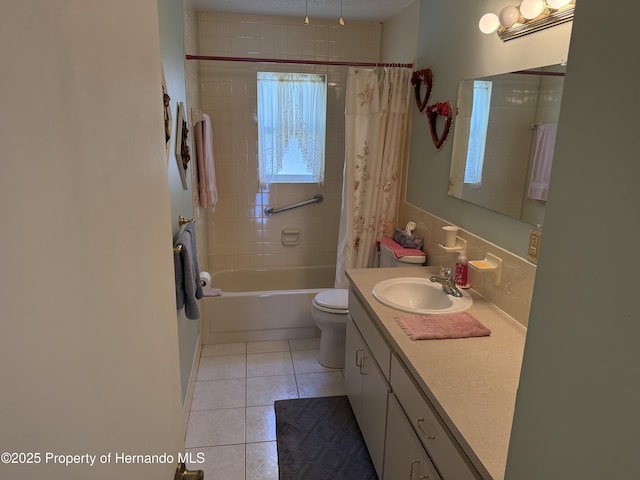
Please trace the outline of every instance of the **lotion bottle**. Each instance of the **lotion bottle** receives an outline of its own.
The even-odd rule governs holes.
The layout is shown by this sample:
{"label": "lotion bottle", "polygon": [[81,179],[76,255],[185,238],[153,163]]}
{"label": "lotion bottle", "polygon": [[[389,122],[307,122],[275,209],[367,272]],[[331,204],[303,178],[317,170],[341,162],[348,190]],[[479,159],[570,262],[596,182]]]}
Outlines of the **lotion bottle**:
{"label": "lotion bottle", "polygon": [[465,289],[471,287],[468,283],[468,264],[466,255],[464,251],[461,251],[457,259],[455,267],[455,283],[457,287]]}

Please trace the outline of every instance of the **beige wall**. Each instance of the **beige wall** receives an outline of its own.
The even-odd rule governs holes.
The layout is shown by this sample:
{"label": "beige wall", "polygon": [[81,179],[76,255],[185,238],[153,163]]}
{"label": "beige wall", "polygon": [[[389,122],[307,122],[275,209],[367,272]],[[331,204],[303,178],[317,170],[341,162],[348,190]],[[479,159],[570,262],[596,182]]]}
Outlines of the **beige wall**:
{"label": "beige wall", "polygon": [[[346,67],[286,66],[271,64],[218,62],[200,62],[202,107],[213,118],[214,152],[219,198],[215,211],[207,211],[209,268],[213,270],[242,267],[324,264],[335,264],[340,210],[344,153],[344,91],[346,83]],[[325,186],[320,187],[314,184],[300,185],[273,184],[263,191],[258,184],[257,169],[256,75],[258,71],[293,71],[326,73],[329,81]],[[298,18],[199,13],[200,54],[211,55],[351,61],[379,61],[382,25],[375,23],[350,22],[343,28],[332,21],[314,20],[306,27]],[[324,194],[324,202],[268,217],[263,212],[266,206],[281,206],[311,198],[316,193]],[[301,230],[301,243],[297,246],[282,246],[281,230],[292,228]]]}
{"label": "beige wall", "polygon": [[[170,106],[173,116],[172,137],[169,154],[167,169],[170,196],[172,227],[172,231],[175,239],[180,229],[178,218],[181,215],[187,218],[192,218],[194,210],[193,205],[192,187],[195,183],[190,176],[196,164],[194,153],[193,160],[189,163],[190,167],[186,175],[187,187],[184,189],[179,170],[179,165],[175,155],[175,148],[178,131],[177,118],[177,107],[179,102],[183,103],[187,115],[191,104],[187,101],[185,85],[185,69],[183,39],[183,7],[181,3],[170,0],[158,0],[158,12],[160,27],[160,45],[163,68],[168,93],[171,98]],[[177,318],[180,356],[181,381],[183,400],[187,400],[187,392],[194,358],[198,354],[199,322],[186,318],[184,308],[177,311]],[[189,138],[191,152],[194,152],[194,136],[190,134]],[[188,411],[188,405],[184,402],[184,410]]]}
{"label": "beige wall", "polygon": [[[623,0],[612,0],[605,3],[578,0],[575,17],[546,216],[546,223],[516,405],[506,476],[507,480],[560,479],[611,479],[630,480],[638,478],[638,457],[640,386],[638,379],[640,324],[636,287],[640,261],[636,240],[640,235],[640,217],[636,211],[640,203],[638,145],[637,91],[640,68],[636,59],[640,36],[636,24],[640,11],[640,4]],[[593,95],[604,87],[606,91],[606,105],[616,105],[614,122],[605,121],[593,110],[602,102]],[[623,241],[615,242],[611,232],[623,231]]]}
{"label": "beige wall", "polygon": [[0,60],[2,64],[0,139],[2,150],[0,181],[0,209],[3,225],[0,236],[1,287],[0,292],[0,381],[3,385],[0,397],[0,442],[6,452],[41,452],[42,462],[34,465],[0,464],[0,478],[95,479],[132,478],[172,478],[176,464],[129,465],[106,463],[63,466],[44,462],[45,451],[63,454],[168,453],[175,456],[184,446],[182,424],[167,166],[163,132],[157,0],[113,1],[3,2],[0,35]]}
{"label": "beige wall", "polygon": [[410,4],[391,18],[383,23],[383,29],[381,53],[381,61],[392,63],[415,63],[417,54],[417,42],[419,30],[420,0],[415,0]]}
{"label": "beige wall", "polygon": [[[568,23],[508,42],[502,42],[496,34],[484,35],[478,30],[478,20],[485,12],[498,12],[507,4],[502,0],[480,0],[471,2],[430,0],[422,0],[420,10],[420,33],[417,68],[432,67],[434,74],[434,85],[431,102],[448,100],[455,104],[459,80],[481,77],[544,65],[559,63],[567,59],[572,24]],[[429,134],[426,119],[414,109],[411,150],[407,180],[407,203],[457,225],[521,257],[525,257],[529,232],[531,225],[448,196],[448,186],[452,145],[451,139],[438,151],[434,147]]]}
{"label": "beige wall", "polygon": [[[425,250],[430,265],[454,266],[458,254],[445,252],[437,246],[442,240],[442,225],[453,224],[461,227],[460,236],[468,240],[467,256],[471,260],[482,259],[489,251],[503,259],[504,267],[500,282],[497,286],[490,274],[470,271],[470,282],[473,287],[525,326],[528,322],[534,283],[537,268],[525,259],[528,237],[531,225],[449,196],[448,190],[452,143],[451,137],[439,151],[433,146],[425,117],[414,107],[410,157],[407,169],[405,202],[401,202],[399,216],[401,226],[410,220],[417,223],[416,232],[425,236]],[[434,73],[434,85],[430,103],[447,100],[455,104],[459,80],[480,77],[559,62],[568,57],[571,24],[565,24],[509,42],[502,42],[495,34],[485,35],[478,30],[478,19],[486,12],[498,12],[505,6],[502,0],[483,0],[469,3],[422,0],[420,7],[420,28],[417,69],[431,67]]]}

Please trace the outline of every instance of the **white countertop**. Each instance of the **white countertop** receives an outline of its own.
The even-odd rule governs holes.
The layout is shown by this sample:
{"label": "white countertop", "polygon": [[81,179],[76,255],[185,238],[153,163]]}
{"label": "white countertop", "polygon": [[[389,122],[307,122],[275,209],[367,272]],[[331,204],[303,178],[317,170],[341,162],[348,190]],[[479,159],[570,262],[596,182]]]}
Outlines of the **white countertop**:
{"label": "white countertop", "polygon": [[394,317],[409,314],[386,306],[375,299],[370,292],[379,281],[395,277],[411,276],[426,277],[438,271],[431,267],[410,267],[406,268],[350,269],[346,272],[352,287],[385,338],[404,362],[480,472],[489,475],[495,480],[500,480],[504,478],[509,441],[526,334],[524,327],[471,289],[467,290],[473,298],[473,306],[468,311],[493,332],[487,337],[441,340],[426,340],[412,341],[395,322]]}

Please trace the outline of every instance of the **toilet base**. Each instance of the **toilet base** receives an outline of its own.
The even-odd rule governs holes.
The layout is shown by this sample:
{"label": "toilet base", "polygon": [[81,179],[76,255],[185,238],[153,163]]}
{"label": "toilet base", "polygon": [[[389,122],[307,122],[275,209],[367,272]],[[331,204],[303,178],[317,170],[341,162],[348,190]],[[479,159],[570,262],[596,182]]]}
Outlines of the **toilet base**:
{"label": "toilet base", "polygon": [[345,347],[346,327],[342,329],[325,329],[321,331],[320,347],[318,357],[318,362],[322,365],[328,368],[340,369],[344,369],[345,361]]}

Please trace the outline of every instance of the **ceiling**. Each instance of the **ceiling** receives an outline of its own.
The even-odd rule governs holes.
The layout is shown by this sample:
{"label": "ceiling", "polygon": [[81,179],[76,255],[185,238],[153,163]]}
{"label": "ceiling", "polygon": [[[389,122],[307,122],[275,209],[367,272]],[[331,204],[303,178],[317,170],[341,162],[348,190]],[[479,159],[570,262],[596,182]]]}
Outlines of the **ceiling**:
{"label": "ceiling", "polygon": [[192,0],[192,3],[196,10],[248,14],[284,16],[299,16],[304,19],[306,7],[311,20],[318,18],[340,18],[341,1],[342,1],[342,15],[346,22],[350,20],[375,21],[381,22],[387,20],[413,2],[415,0]]}

